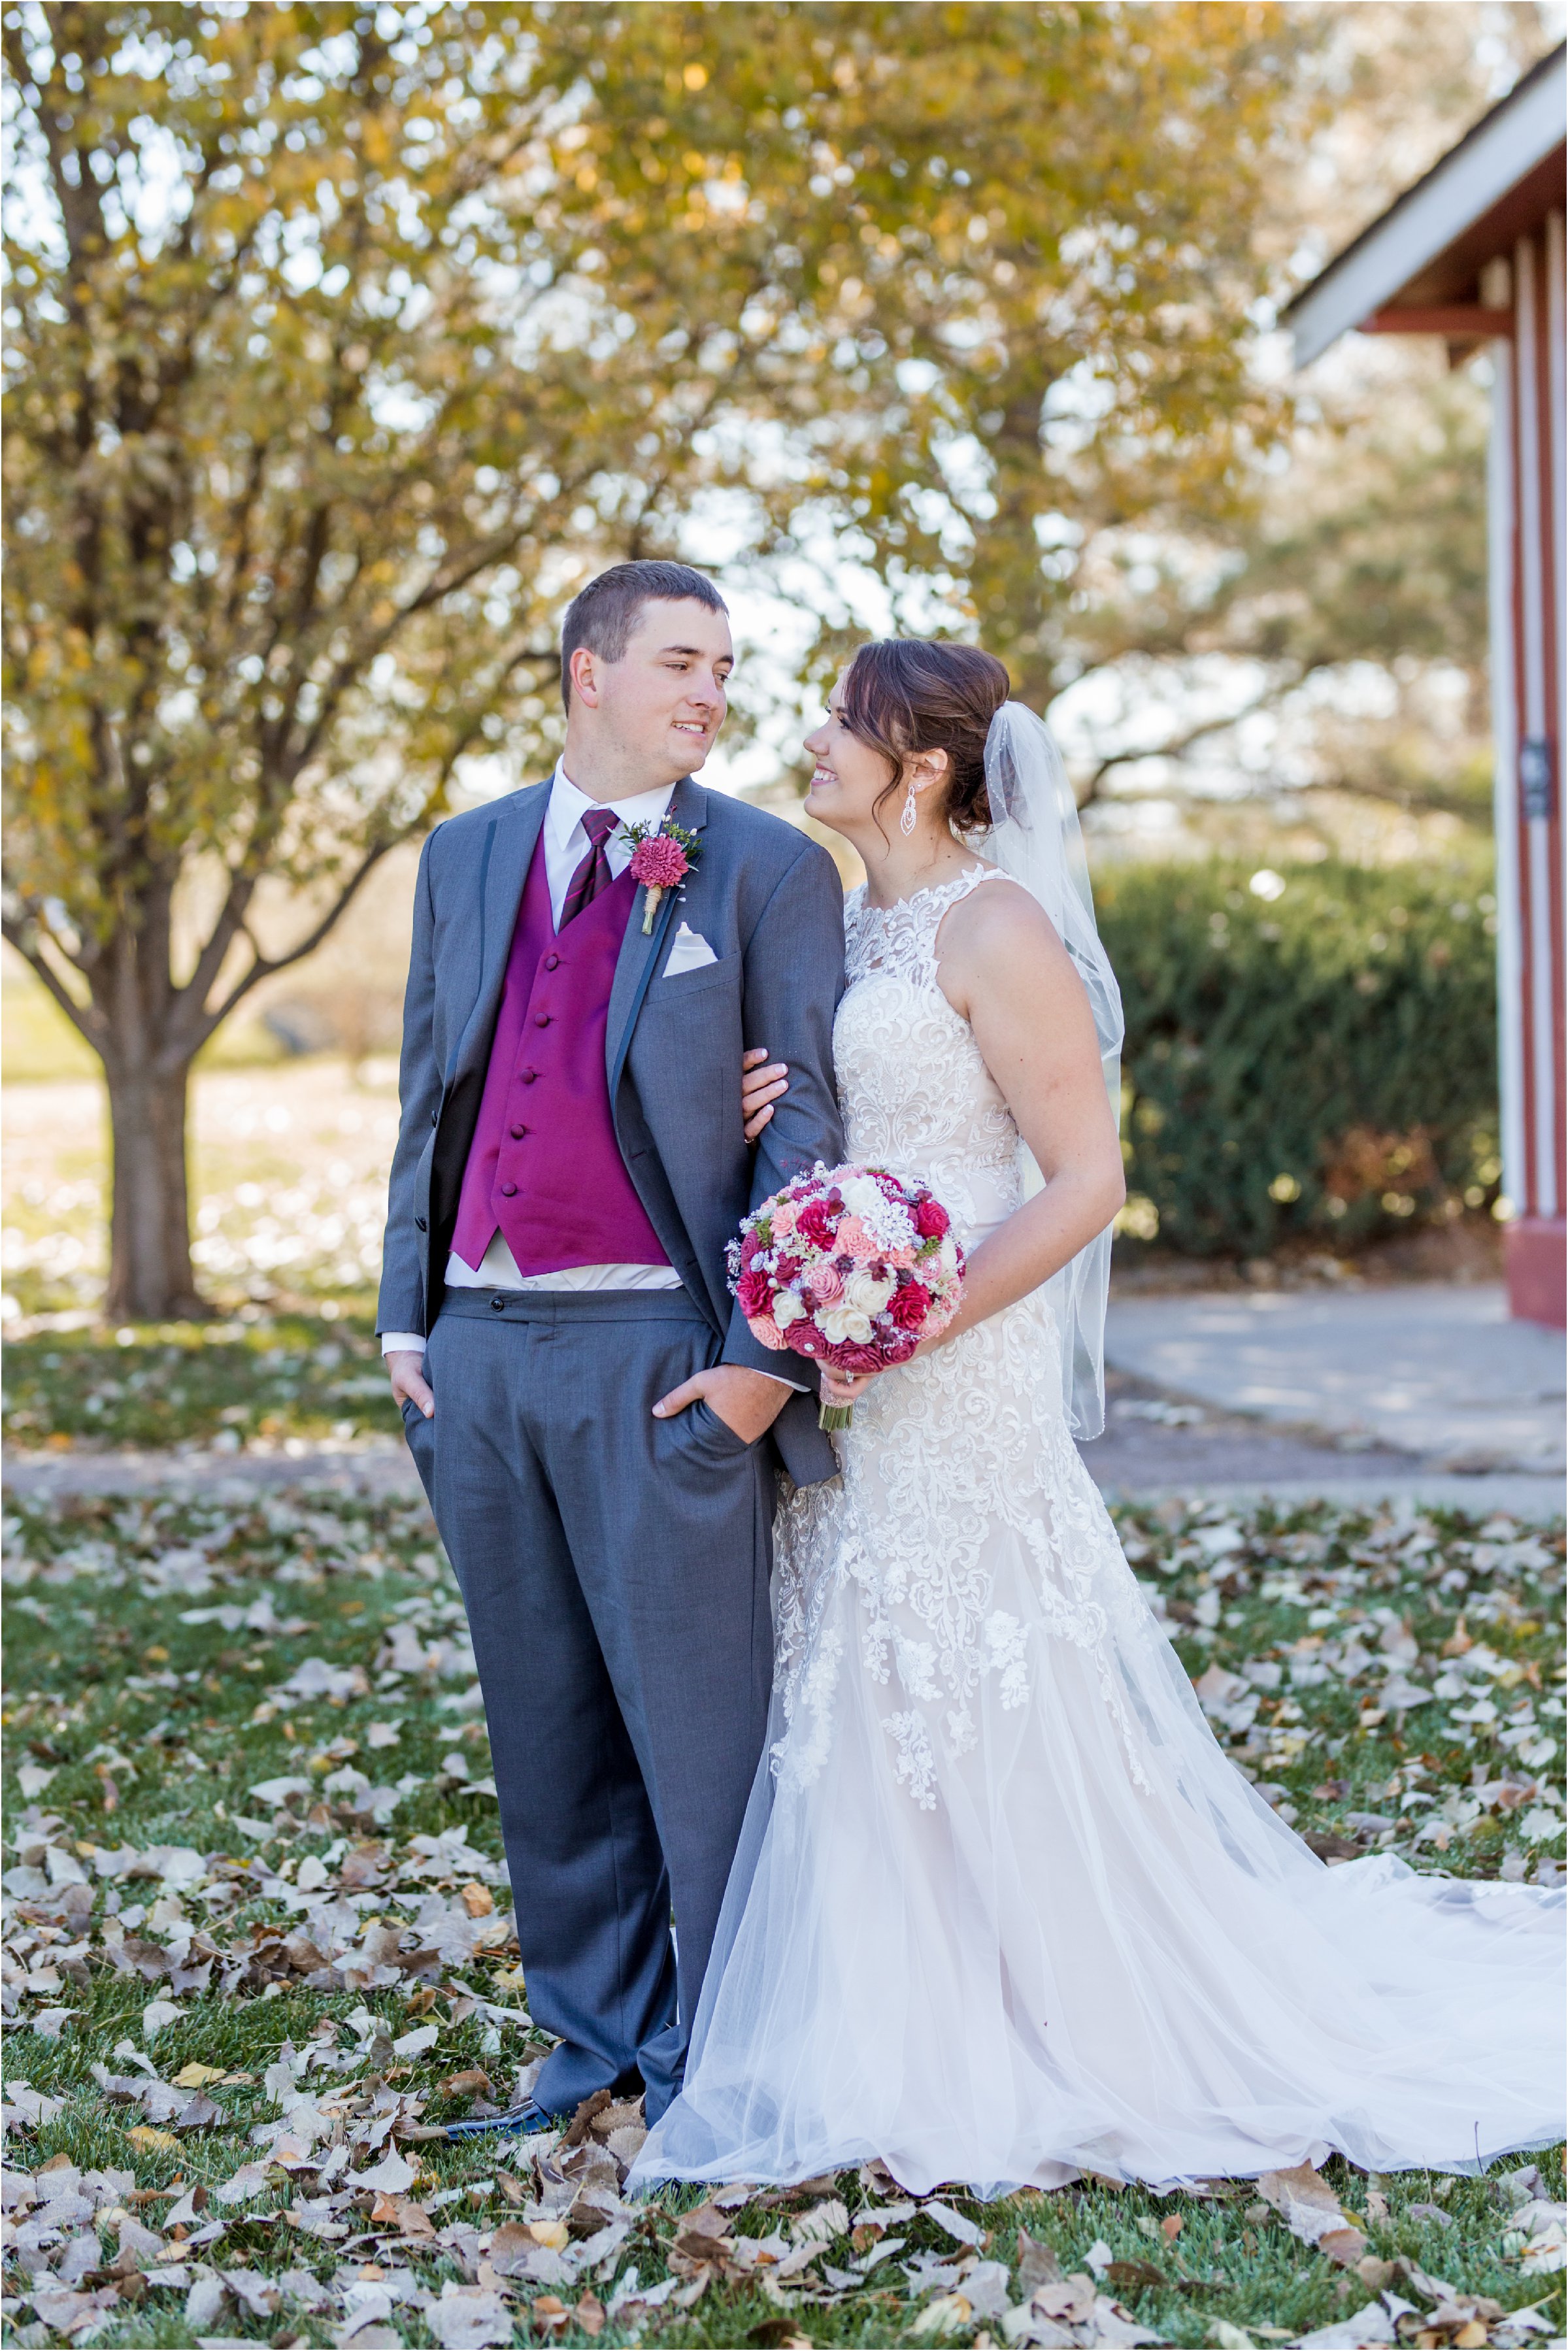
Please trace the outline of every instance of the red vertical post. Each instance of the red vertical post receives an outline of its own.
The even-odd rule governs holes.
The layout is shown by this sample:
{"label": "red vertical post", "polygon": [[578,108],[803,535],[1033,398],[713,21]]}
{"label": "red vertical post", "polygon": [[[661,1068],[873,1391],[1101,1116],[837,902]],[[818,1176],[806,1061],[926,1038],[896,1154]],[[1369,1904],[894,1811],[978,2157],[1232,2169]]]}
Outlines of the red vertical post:
{"label": "red vertical post", "polygon": [[1500,873],[1513,864],[1517,878],[1521,1111],[1517,1169],[1508,1178],[1519,1193],[1506,1243],[1511,1311],[1520,1318],[1563,1326],[1568,1289],[1568,1251],[1565,1248],[1563,921],[1562,789],[1563,672],[1559,641],[1563,598],[1563,324],[1562,221],[1557,214],[1515,245],[1515,351],[1511,407],[1513,731],[1517,755],[1511,813],[1516,860],[1500,858]]}

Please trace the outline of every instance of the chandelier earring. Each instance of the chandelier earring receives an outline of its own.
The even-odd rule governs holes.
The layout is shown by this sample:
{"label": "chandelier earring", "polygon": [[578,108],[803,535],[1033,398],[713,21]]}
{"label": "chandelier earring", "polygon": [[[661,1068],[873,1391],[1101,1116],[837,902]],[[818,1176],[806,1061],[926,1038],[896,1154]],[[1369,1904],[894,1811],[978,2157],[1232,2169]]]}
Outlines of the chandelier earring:
{"label": "chandelier earring", "polygon": [[912,777],[907,788],[905,799],[899,820],[901,832],[907,838],[915,831],[916,821],[916,795],[915,783]]}

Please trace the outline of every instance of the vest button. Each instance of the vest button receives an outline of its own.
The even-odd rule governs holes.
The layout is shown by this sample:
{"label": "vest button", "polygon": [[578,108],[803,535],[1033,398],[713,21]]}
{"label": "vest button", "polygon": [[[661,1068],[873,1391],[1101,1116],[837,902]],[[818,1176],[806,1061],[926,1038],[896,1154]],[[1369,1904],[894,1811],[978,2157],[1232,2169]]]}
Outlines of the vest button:
{"label": "vest button", "polygon": [[535,1017],[534,1026],[542,1029],[549,1026],[550,1022],[550,1015],[542,1012]]}
{"label": "vest button", "polygon": [[503,1196],[511,1197],[516,1196],[517,1189],[516,1183],[507,1182],[500,1186]]}
{"label": "vest button", "polygon": [[518,1073],[521,1082],[528,1084],[533,1083],[536,1080],[538,1073],[532,1067],[523,1069]]}
{"label": "vest button", "polygon": [[544,957],[544,967],[548,970],[553,970],[558,967],[560,960],[558,954],[552,953]]}
{"label": "vest button", "polygon": [[513,1139],[523,1139],[528,1131],[524,1123],[513,1123],[509,1130],[510,1134]]}
{"label": "vest button", "polygon": [[504,1311],[507,1301],[505,1296],[500,1294],[492,1295],[489,1302],[492,1311]]}

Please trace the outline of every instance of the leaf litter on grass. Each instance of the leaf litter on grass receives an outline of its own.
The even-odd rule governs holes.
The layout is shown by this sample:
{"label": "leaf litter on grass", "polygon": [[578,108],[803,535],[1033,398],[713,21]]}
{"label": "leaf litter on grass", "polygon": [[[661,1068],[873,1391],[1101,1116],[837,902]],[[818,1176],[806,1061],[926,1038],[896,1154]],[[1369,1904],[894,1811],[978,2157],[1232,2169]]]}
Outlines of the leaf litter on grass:
{"label": "leaf litter on grass", "polygon": [[[504,2107],[528,2088],[549,2044],[528,2016],[463,1614],[422,1510],[308,1490],[261,1498],[237,1489],[196,1502],[155,1497],[14,1510],[6,1523],[11,1632],[3,2004],[7,2023],[5,2315],[18,2340],[359,2342],[775,2343],[1548,2342],[1559,2331],[1564,2218],[1557,2157],[1459,2183],[1423,2174],[1369,2181],[1340,2163],[1161,2197],[1104,2180],[981,2205],[961,2189],[914,2199],[880,2165],[786,2190],[677,2191],[632,2205],[623,2189],[643,2127],[632,2103],[591,2100],[565,2131],[528,2141],[446,2142],[444,2118]],[[1242,1513],[1176,1506],[1119,1514],[1132,1560],[1227,1747],[1265,1799],[1322,1842],[1490,1876],[1552,1877],[1559,1834],[1561,1538],[1407,1510]]]}

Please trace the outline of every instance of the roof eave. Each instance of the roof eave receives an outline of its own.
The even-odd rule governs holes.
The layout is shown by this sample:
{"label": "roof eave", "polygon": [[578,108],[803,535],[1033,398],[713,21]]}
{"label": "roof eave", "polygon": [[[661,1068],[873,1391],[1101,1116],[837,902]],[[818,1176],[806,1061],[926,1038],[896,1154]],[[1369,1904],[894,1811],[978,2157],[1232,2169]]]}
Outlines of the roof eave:
{"label": "roof eave", "polygon": [[1293,299],[1283,314],[1292,331],[1296,366],[1307,366],[1343,334],[1385,307],[1472,222],[1494,206],[1563,141],[1568,79],[1563,46],[1542,62],[1415,186],[1406,192]]}

